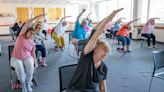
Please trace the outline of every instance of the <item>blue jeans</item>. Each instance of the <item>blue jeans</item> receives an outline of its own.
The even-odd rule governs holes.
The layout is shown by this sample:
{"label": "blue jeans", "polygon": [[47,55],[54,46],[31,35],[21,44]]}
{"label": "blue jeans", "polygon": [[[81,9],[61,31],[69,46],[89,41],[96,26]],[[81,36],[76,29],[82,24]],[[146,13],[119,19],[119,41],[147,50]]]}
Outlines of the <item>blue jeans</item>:
{"label": "blue jeans", "polygon": [[42,45],[36,45],[35,51],[36,55],[36,59],[38,55],[38,51],[42,51],[41,52],[43,58],[46,57],[46,50],[44,46]]}
{"label": "blue jeans", "polygon": [[116,38],[120,41],[121,41],[123,46],[128,45],[130,45],[130,38],[128,37],[121,36],[117,35]]}

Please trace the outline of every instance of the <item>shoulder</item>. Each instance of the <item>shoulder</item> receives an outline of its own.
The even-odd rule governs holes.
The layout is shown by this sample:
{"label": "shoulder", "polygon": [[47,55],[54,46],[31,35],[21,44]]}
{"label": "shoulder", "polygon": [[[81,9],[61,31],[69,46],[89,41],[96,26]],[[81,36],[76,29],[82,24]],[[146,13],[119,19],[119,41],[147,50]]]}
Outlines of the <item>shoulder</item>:
{"label": "shoulder", "polygon": [[108,69],[108,68],[104,62],[102,62],[101,66],[103,70],[103,71],[107,73]]}

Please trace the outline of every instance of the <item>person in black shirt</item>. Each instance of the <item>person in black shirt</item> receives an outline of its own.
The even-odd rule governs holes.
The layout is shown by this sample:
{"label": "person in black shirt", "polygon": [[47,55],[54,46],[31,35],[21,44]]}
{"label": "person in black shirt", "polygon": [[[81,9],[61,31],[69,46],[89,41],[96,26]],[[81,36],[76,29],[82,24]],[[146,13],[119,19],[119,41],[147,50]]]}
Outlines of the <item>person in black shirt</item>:
{"label": "person in black shirt", "polygon": [[104,41],[98,39],[101,34],[104,33],[105,28],[108,21],[111,21],[114,16],[124,8],[122,8],[117,10],[116,10],[112,12],[109,16],[102,20],[96,27],[94,32],[92,36],[89,40],[89,41],[86,45],[82,53],[78,62],[77,67],[75,71],[71,81],[70,82],[68,86],[67,92],[107,92],[106,83],[107,73],[108,69],[104,62],[103,61],[104,58],[108,55],[111,50],[111,49],[108,43]]}

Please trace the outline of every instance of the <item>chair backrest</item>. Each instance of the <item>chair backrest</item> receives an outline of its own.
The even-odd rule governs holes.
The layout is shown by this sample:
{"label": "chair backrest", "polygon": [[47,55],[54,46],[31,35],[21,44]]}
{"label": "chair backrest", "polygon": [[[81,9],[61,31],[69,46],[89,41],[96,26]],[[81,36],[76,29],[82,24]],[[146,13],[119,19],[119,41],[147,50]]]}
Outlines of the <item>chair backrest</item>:
{"label": "chair backrest", "polygon": [[153,52],[154,66],[155,70],[162,68],[164,68],[164,49],[160,50],[153,51]]}
{"label": "chair backrest", "polygon": [[69,45],[71,42],[72,36],[72,32],[70,32],[69,35]]}
{"label": "chair backrest", "polygon": [[9,63],[10,61],[12,52],[14,48],[14,46],[12,45],[10,46],[8,46],[8,50],[9,58]]}
{"label": "chair backrest", "polygon": [[68,65],[59,67],[59,71],[60,85],[60,92],[62,92],[62,91],[67,89],[68,87],[68,85],[73,75],[76,68],[77,64],[71,64],[73,65]]}

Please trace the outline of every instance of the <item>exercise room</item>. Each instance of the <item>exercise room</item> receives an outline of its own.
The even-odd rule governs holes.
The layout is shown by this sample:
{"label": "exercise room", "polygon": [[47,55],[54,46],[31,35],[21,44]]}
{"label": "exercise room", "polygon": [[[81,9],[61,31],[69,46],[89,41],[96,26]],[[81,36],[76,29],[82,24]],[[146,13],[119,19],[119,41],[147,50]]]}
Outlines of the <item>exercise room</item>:
{"label": "exercise room", "polygon": [[0,0],[0,92],[164,92],[164,6],[164,0]]}

